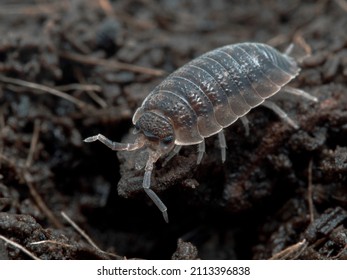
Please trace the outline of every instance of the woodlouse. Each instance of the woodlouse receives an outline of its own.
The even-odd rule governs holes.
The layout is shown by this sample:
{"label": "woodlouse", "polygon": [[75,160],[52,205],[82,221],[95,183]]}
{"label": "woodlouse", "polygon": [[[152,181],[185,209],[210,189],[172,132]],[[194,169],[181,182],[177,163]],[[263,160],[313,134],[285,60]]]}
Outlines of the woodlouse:
{"label": "woodlouse", "polygon": [[299,95],[313,101],[317,101],[316,98],[301,90],[285,86],[299,73],[300,69],[295,60],[289,56],[291,47],[285,53],[281,53],[272,47],[261,43],[239,43],[241,44],[228,45],[208,52],[186,64],[171,74],[150,93],[137,110],[133,117],[133,123],[136,128],[134,132],[138,135],[134,143],[123,143],[113,142],[101,134],[86,138],[84,142],[92,142],[98,140],[113,150],[133,151],[143,148],[147,149],[148,155],[143,182],[143,189],[161,211],[166,222],[168,222],[167,208],[157,195],[150,188],[152,171],[155,162],[163,155],[167,155],[166,161],[173,157],[182,146],[197,144],[199,152],[197,161],[200,162],[205,151],[204,138],[218,134],[222,155],[223,163],[226,157],[226,145],[223,128],[227,127],[240,118],[246,123],[245,115],[253,108],[259,105],[263,105],[271,109],[295,128],[299,127],[279,107],[267,99],[279,91],[284,90],[292,94]]}

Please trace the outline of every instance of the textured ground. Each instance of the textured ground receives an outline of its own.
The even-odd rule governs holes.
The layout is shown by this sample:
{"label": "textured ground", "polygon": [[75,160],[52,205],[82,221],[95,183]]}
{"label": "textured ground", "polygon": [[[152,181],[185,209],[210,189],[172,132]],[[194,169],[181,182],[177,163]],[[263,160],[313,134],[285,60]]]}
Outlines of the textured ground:
{"label": "textured ground", "polygon": [[[347,259],[347,48],[347,4],[344,0],[328,1],[200,1],[108,0],[28,1],[2,1],[0,5],[0,85],[0,259],[23,259],[35,257],[46,259],[94,259],[117,258],[176,259]],[[170,223],[165,225],[160,213],[141,190],[142,171],[133,169],[138,153],[114,153],[99,143],[87,144],[82,142],[83,138],[100,132],[117,141],[129,138],[132,114],[152,88],[178,67],[204,52],[220,46],[245,41],[264,42],[284,51],[291,41],[311,49],[312,55],[301,63],[302,71],[292,84],[319,98],[319,102],[314,103],[280,94],[275,100],[301,127],[295,131],[266,108],[257,108],[249,113],[250,135],[246,138],[243,126],[238,122],[226,130],[228,146],[226,163],[222,165],[216,137],[207,139],[205,156],[200,166],[196,165],[196,147],[186,147],[164,167],[159,160],[154,173],[153,188],[168,206]],[[68,217],[87,233],[98,247],[94,246],[74,229]],[[17,246],[22,246],[34,255],[29,255]]]}

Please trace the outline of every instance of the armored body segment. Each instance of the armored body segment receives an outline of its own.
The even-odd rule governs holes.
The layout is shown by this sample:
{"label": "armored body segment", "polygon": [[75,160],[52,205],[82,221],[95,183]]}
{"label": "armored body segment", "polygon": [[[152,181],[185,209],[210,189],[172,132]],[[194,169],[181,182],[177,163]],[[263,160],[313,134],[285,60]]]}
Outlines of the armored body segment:
{"label": "armored body segment", "polygon": [[[213,58],[204,55],[199,58],[193,61],[194,65],[195,65],[208,72],[212,76],[213,76],[220,86],[224,93],[228,98],[228,102],[232,111],[235,115],[239,117],[246,114],[251,108],[246,102],[240,93],[238,88],[234,81],[230,79],[229,73],[222,64]],[[218,94],[222,94],[221,90]]]}
{"label": "armored body segment", "polygon": [[214,114],[213,105],[205,93],[201,90],[197,84],[185,77],[179,75],[174,72],[174,75],[170,75],[165,81],[158,86],[155,90],[162,90],[160,89],[171,91],[176,93],[185,100],[194,111],[197,117],[198,130],[201,136],[206,137],[210,136],[221,130],[223,128],[217,122]]}
{"label": "armored body segment", "polygon": [[189,145],[199,143],[205,138],[215,134],[234,122],[240,117],[244,116],[253,108],[261,104],[264,100],[277,92],[287,83],[299,73],[299,69],[294,60],[271,47],[263,44],[243,43],[223,47],[209,52],[193,60],[170,75],[152,91],[142,104],[142,109],[138,110],[133,119],[134,123],[144,111],[154,110],[167,117],[172,121],[175,131],[175,144],[180,145]]}
{"label": "armored body segment", "polygon": [[210,101],[212,105],[215,118],[219,125],[223,127],[226,127],[230,125],[238,119],[238,115],[234,114],[230,107],[227,96],[224,91],[216,80],[213,76],[203,69],[191,63],[185,67],[181,68],[174,72],[176,76],[182,76],[196,84],[200,89],[207,97]]}
{"label": "armored body segment", "polygon": [[[280,87],[284,86],[286,84],[291,80],[299,73],[300,69],[297,65],[293,59],[279,52],[273,48],[262,44],[254,44],[246,43],[237,45],[243,49],[243,50],[254,57],[257,57],[261,72],[259,72],[259,75],[262,74],[266,76],[270,81]],[[267,93],[269,94],[264,93],[264,96],[270,97],[275,93]],[[280,68],[286,65],[288,69]],[[282,63],[278,64],[279,60]],[[269,55],[271,51],[272,55]]]}
{"label": "armored body segment", "polygon": [[198,130],[197,123],[197,115],[185,99],[174,92],[165,90],[160,90],[158,91],[154,91],[147,97],[142,105],[144,112],[153,110],[158,111],[161,115],[165,116],[170,119],[173,125],[175,132],[175,143],[178,145],[188,145],[197,144],[203,141],[203,137],[201,135]]}
{"label": "armored body segment", "polygon": [[[229,77],[228,82],[236,85],[240,94],[248,105],[249,105],[252,109],[264,101],[253,88],[251,83],[248,78],[247,74],[248,70],[245,70],[245,66],[249,66],[248,56],[246,59],[240,56],[239,51],[235,48],[231,46],[230,48],[225,47],[217,50],[211,53],[211,57],[220,62],[227,71],[229,75],[227,76]],[[225,51],[229,49],[229,53]],[[235,94],[233,91],[231,94]]]}
{"label": "armored body segment", "polygon": [[258,55],[253,55],[248,53],[240,46],[237,45],[233,48],[238,49],[238,53],[243,60],[247,60],[246,64],[242,65],[242,69],[247,76],[250,81],[253,88],[257,93],[260,96],[264,99],[268,97],[271,94],[278,92],[281,88],[281,87],[272,82],[263,72],[261,68],[261,64],[259,62]]}

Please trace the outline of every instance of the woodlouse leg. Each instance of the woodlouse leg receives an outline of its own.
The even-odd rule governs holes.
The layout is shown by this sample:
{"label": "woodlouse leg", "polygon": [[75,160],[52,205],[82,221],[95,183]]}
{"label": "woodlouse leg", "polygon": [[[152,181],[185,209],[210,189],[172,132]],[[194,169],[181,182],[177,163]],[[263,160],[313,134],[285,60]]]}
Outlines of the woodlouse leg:
{"label": "woodlouse leg", "polygon": [[198,151],[197,164],[200,164],[202,159],[205,152],[205,141],[202,141],[202,142],[198,144]]}
{"label": "woodlouse leg", "polygon": [[223,130],[222,130],[218,133],[218,137],[221,151],[222,162],[224,163],[226,159],[226,146],[227,148],[225,137]]}
{"label": "woodlouse leg", "polygon": [[297,96],[301,97],[314,102],[318,102],[318,98],[302,90],[288,86],[286,86],[281,89],[281,90],[294,95]]}
{"label": "woodlouse leg", "polygon": [[240,116],[240,119],[245,129],[245,136],[249,136],[249,121],[247,117],[246,116],[242,116],[241,118]]}
{"label": "woodlouse leg", "polygon": [[300,128],[299,127],[294,120],[293,120],[279,107],[274,103],[268,100],[266,100],[260,105],[262,105],[270,109],[277,114],[277,115],[291,126],[296,129]]}
{"label": "woodlouse leg", "polygon": [[169,222],[168,218],[167,209],[166,205],[165,205],[154,191],[150,189],[151,180],[151,176],[153,168],[153,159],[149,159],[146,165],[144,177],[143,182],[143,187],[146,193],[151,199],[153,202],[159,209],[162,213],[165,221],[167,223]]}
{"label": "woodlouse leg", "polygon": [[[165,205],[153,190],[150,189],[151,181],[151,176],[153,168],[153,165],[157,160],[161,154],[151,154],[146,164],[144,177],[143,182],[143,187],[146,193],[163,214],[164,219],[168,224],[168,219],[167,208]],[[130,151],[135,150],[141,148],[145,143],[139,139],[133,144],[129,143],[123,143],[113,142],[101,134],[97,134],[99,135],[92,136],[85,139],[84,142],[93,142],[98,140],[104,144],[111,149],[116,151],[123,150]]]}
{"label": "woodlouse leg", "polygon": [[165,159],[162,165],[163,166],[165,166],[172,158],[178,154],[182,147],[181,145],[176,145],[174,148]]}
{"label": "woodlouse leg", "polygon": [[284,54],[288,56],[292,53],[294,46],[294,45],[292,42],[286,49],[284,53]]}

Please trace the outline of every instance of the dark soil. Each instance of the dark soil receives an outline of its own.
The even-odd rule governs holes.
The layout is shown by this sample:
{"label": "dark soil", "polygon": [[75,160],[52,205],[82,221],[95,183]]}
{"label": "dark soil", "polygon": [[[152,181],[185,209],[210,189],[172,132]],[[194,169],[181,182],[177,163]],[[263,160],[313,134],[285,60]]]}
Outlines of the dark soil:
{"label": "dark soil", "polygon": [[[9,241],[13,241],[41,259],[113,259],[126,258],[171,259],[347,259],[347,9],[345,1],[268,1],[108,0],[1,1],[0,12],[0,259],[26,259],[31,257]],[[301,127],[296,131],[266,108],[259,107],[249,113],[250,135],[246,136],[243,127],[239,121],[226,130],[228,146],[226,163],[222,165],[216,136],[206,140],[206,154],[201,164],[196,166],[196,147],[186,147],[164,167],[160,160],[153,175],[153,188],[167,205],[170,223],[166,225],[158,210],[141,189],[143,170],[134,169],[139,153],[116,153],[99,143],[86,144],[81,140],[99,132],[116,141],[125,141],[131,131],[131,116],[148,93],[169,73],[198,55],[220,46],[245,41],[268,43],[282,51],[292,42],[312,50],[312,56],[301,62],[302,72],[291,84],[319,98],[317,104],[300,98],[286,98],[285,94],[276,94],[276,101]],[[101,251],[75,230],[62,211],[91,237]]]}

